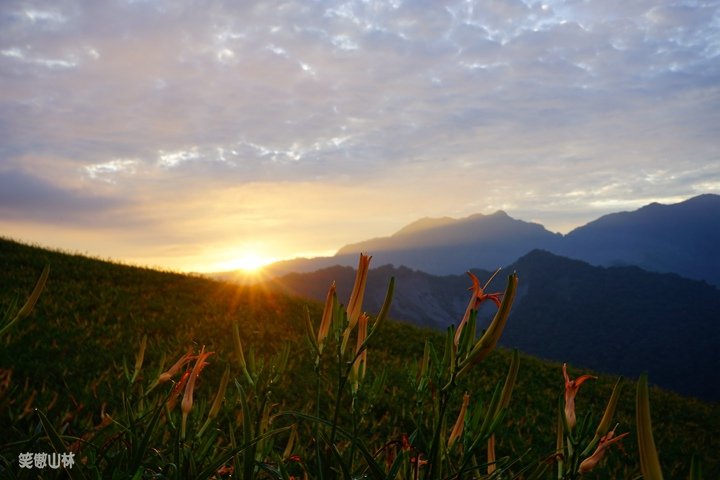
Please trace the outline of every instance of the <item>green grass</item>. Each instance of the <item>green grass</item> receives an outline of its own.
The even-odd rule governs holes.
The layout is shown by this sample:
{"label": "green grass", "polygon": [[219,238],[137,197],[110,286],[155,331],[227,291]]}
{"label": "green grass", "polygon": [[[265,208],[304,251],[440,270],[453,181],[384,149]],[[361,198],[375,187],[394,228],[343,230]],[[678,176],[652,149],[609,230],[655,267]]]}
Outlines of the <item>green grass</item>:
{"label": "green grass", "polygon": [[[137,384],[148,385],[158,373],[190,348],[214,351],[196,389],[200,404],[210,403],[227,365],[233,378],[243,378],[234,353],[231,325],[237,321],[245,348],[268,360],[289,341],[291,357],[283,379],[269,390],[275,410],[302,410],[313,402],[315,383],[303,318],[306,305],[314,322],[320,318],[323,306],[259,286],[239,286],[198,277],[127,266],[38,248],[0,239],[0,312],[19,307],[30,292],[45,264],[51,265],[49,281],[33,313],[0,339],[0,453],[5,461],[0,472],[17,472],[17,455],[43,436],[35,409],[39,409],[64,437],[82,437],[95,425],[101,424],[103,411],[115,418],[126,417],[122,395],[128,393],[126,371],[131,373],[142,338],[147,334],[148,344]],[[368,383],[382,371],[386,377],[379,394],[367,400],[365,417],[372,441],[379,445],[413,431],[414,395],[410,384],[427,338],[442,352],[443,335],[393,321],[385,323],[368,352]],[[565,391],[560,365],[521,355],[520,371],[507,416],[498,433],[497,457],[525,455],[537,461],[554,453],[558,397]],[[651,388],[650,398],[655,439],[666,478],[687,478],[693,453],[701,459],[705,478],[719,478],[720,407]],[[618,432],[632,432],[622,443],[623,450],[612,449],[604,466],[586,478],[632,478],[640,474],[635,433],[635,385],[627,381],[617,408]],[[496,383],[504,378],[511,354],[501,349],[492,354],[463,380],[458,390],[470,392],[473,401],[488,400]],[[601,374],[598,380],[585,383],[577,397],[578,413],[593,412],[596,419],[601,415],[616,378]],[[449,404],[449,411],[457,412],[459,401]],[[572,376],[588,373],[571,368]],[[231,416],[231,405],[222,412]],[[162,444],[168,439],[150,438]]]}

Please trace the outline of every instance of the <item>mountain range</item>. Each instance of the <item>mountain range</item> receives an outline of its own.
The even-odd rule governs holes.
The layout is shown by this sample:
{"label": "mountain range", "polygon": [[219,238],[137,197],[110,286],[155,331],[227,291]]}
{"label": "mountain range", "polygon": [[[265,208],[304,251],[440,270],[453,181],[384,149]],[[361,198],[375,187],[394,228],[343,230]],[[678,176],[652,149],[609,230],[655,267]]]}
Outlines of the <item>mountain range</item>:
{"label": "mountain range", "polygon": [[[358,252],[370,252],[377,267],[370,271],[365,309],[376,312],[383,300],[387,281],[392,275],[398,280],[391,315],[414,324],[439,329],[458,322],[467,306],[469,279],[462,273],[471,268],[481,279],[490,277],[497,266],[504,266],[507,272],[517,271],[522,281],[513,316],[500,343],[536,356],[633,377],[646,370],[658,384],[687,395],[720,401],[720,385],[709,381],[720,368],[720,243],[720,196],[707,193],[673,205],[650,204],[637,210],[606,215],[563,235],[552,233],[539,224],[517,220],[501,211],[488,215],[474,215],[463,219],[427,218],[411,223],[391,236],[372,239],[343,247],[332,257],[294,260],[273,265],[270,270],[275,276],[272,283],[293,293],[323,301],[328,284],[352,285]],[[497,291],[504,289],[499,275],[488,288]],[[339,287],[339,299],[346,302],[350,292]]]}
{"label": "mountain range", "polygon": [[539,249],[599,266],[635,265],[654,272],[673,272],[688,278],[706,281],[720,287],[720,195],[704,194],[673,205],[653,203],[634,211],[605,215],[564,235],[551,232],[541,225],[512,218],[502,210],[488,215],[478,214],[463,218],[425,218],[412,223],[390,236],[371,239],[340,248],[334,256],[284,261],[269,266],[266,270],[277,276],[292,272],[309,272],[335,265],[355,266],[359,252],[369,252],[374,256],[376,265],[389,264],[406,267],[437,275],[460,274],[470,268],[494,269],[511,263],[532,250]]}

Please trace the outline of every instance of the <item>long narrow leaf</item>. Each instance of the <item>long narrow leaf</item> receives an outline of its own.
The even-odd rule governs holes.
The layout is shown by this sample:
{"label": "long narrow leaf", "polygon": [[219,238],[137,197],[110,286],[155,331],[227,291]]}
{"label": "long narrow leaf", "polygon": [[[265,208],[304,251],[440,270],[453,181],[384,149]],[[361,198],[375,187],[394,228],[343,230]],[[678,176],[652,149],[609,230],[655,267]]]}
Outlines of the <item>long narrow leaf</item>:
{"label": "long narrow leaf", "polygon": [[356,358],[366,348],[371,338],[375,335],[379,328],[384,322],[388,314],[391,305],[394,292],[395,281],[394,277],[391,277],[388,286],[385,298],[383,304],[375,322],[369,332],[363,343],[361,345],[356,354]]}
{"label": "long narrow leaf", "polygon": [[13,325],[29,315],[37,302],[45,286],[49,273],[50,269],[49,265],[46,265],[37,281],[35,286],[31,294],[23,306],[13,319],[0,329],[0,337],[13,326]]}
{"label": "long narrow leaf", "polygon": [[223,454],[216,457],[215,461],[213,462],[203,470],[197,473],[196,478],[211,478],[216,472],[222,466],[235,456],[251,448],[254,449],[257,443],[263,440],[287,431],[291,429],[291,426],[286,426],[269,431],[252,439],[249,443],[243,444],[242,446],[229,450]]}
{"label": "long narrow leaf", "polygon": [[249,450],[245,454],[243,458],[243,478],[246,480],[252,480],[254,468],[256,445],[252,441],[252,433],[251,416],[248,407],[247,397],[241,385],[235,379],[235,383],[238,390],[241,404],[242,416],[243,441]]}
{"label": "long narrow leaf", "polygon": [[162,402],[156,409],[150,421],[138,446],[134,451],[134,456],[131,461],[130,467],[130,471],[134,471],[140,467],[143,457],[149,446],[150,441],[156,425],[164,407],[164,402]]}
{"label": "long narrow leaf", "polygon": [[[48,419],[40,410],[36,410],[42,425],[55,452],[59,454],[64,454],[69,452],[57,431],[54,428]],[[65,471],[71,480],[77,479],[82,480],[86,479],[80,468],[66,468]]]}
{"label": "long narrow leaf", "polygon": [[513,352],[510,366],[504,383],[499,406],[502,409],[507,408],[509,405],[516,380],[518,375],[520,359],[519,358],[519,353],[517,349],[513,349]]}
{"label": "long narrow leaf", "polygon": [[[336,427],[336,433],[351,441],[362,455],[368,467],[368,469],[373,479],[380,480],[385,480],[385,474],[382,468],[377,462],[364,443],[356,438],[356,436],[345,430],[340,427]],[[294,411],[289,411],[278,414],[278,417],[283,416],[291,416],[317,423],[324,424],[331,427],[333,426],[331,421]]]}
{"label": "long narrow leaf", "polygon": [[564,457],[565,443],[566,419],[564,412],[562,395],[558,399],[556,430],[556,448],[555,457],[557,461],[558,470],[557,471],[557,478],[562,479],[564,475]]}
{"label": "long narrow leaf", "polygon": [[581,456],[584,457],[590,454],[602,437],[609,431],[622,387],[623,377],[619,377],[613,389],[613,391],[607,405],[602,418],[596,430],[594,437],[582,453]]}
{"label": "long narrow leaf", "polygon": [[306,336],[311,347],[313,351],[316,355],[320,355],[319,345],[318,344],[310,316],[309,310],[307,305],[304,310],[304,316],[306,332]]}
{"label": "long narrow leaf", "polygon": [[642,374],[637,384],[636,407],[636,415],[638,446],[641,469],[644,480],[663,480],[663,475],[661,469],[652,431],[647,374]]}
{"label": "long narrow leaf", "polygon": [[351,480],[352,476],[350,471],[347,466],[345,460],[342,456],[338,450],[336,445],[330,442],[328,437],[324,432],[320,432],[320,435],[324,442],[328,445],[330,449],[337,461],[343,474],[343,478],[346,480]]}
{"label": "long narrow leaf", "polygon": [[701,464],[696,454],[693,454],[691,461],[691,465],[690,469],[689,480],[702,480],[702,473]]}

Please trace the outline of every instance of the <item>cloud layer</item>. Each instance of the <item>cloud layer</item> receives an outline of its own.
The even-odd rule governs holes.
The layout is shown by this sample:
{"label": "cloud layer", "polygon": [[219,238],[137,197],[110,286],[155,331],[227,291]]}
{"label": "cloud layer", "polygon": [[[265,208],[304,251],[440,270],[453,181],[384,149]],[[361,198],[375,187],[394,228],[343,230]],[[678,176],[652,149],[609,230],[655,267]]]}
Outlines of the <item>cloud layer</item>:
{"label": "cloud layer", "polygon": [[[197,262],[212,249],[218,256],[242,245],[263,244],[277,256],[330,251],[346,243],[394,231],[418,216],[463,215],[503,208],[516,217],[543,222],[551,228],[566,229],[608,211],[636,207],[651,201],[673,201],[720,188],[720,5],[687,1],[416,1],[281,2],[95,1],[3,1],[0,17],[0,226],[18,237],[64,232],[68,245],[115,257],[120,250],[136,251],[125,258],[183,268],[203,268]],[[93,228],[116,231],[107,238],[86,234]],[[95,243],[77,243],[85,235]]]}

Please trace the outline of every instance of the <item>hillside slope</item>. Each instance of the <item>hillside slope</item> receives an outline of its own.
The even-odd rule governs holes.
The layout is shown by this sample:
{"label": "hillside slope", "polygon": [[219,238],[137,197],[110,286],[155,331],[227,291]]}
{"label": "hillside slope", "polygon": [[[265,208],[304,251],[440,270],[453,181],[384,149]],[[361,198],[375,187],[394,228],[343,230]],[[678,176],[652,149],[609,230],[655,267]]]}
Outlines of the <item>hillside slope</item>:
{"label": "hillside slope", "polygon": [[[304,338],[302,316],[307,304],[312,318],[319,319],[320,306],[264,287],[240,287],[207,279],[126,266],[36,248],[0,239],[0,309],[5,310],[16,298],[25,298],[46,262],[51,266],[50,280],[33,314],[3,339],[0,355],[0,372],[12,371],[9,387],[13,397],[0,405],[1,455],[14,443],[29,436],[38,424],[32,415],[33,407],[45,412],[53,423],[67,417],[66,435],[78,435],[77,422],[89,416],[95,425],[102,404],[110,414],[121,407],[118,383],[122,376],[124,358],[131,366],[143,335],[149,336],[144,371],[155,372],[162,356],[174,357],[192,345],[215,351],[199,387],[206,397],[214,388],[225,364],[235,364],[229,331],[231,322],[239,322],[243,341],[262,356],[277,349],[284,342],[290,342],[293,350],[291,370],[282,380],[272,399],[285,408],[300,408],[304,402],[312,365],[303,360],[307,347]],[[716,453],[720,447],[720,411],[714,406],[655,389],[651,393],[653,412],[656,418],[673,419],[655,423],[655,438],[668,479],[685,476],[689,463],[689,452],[699,452],[708,479],[720,475]],[[536,458],[546,458],[554,449],[555,406],[563,388],[559,364],[539,361],[524,355],[505,430],[498,443],[499,454],[524,452],[531,445]],[[413,364],[420,358],[425,338],[439,344],[439,334],[391,321],[385,325],[369,350],[369,376],[384,371],[387,375],[386,391],[390,400],[376,404],[378,418],[400,418],[412,399],[409,383]],[[492,354],[473,374],[466,387],[477,398],[486,398],[508,363],[508,352],[501,350]],[[615,378],[604,376],[584,387],[579,407],[602,409]],[[626,386],[618,407],[618,419],[624,431],[632,431],[634,412],[634,387]],[[627,455],[614,455],[605,468],[623,472],[638,472],[634,440],[625,445]],[[404,432],[407,426],[400,422],[387,432]],[[4,458],[7,466],[15,463],[17,458]],[[383,408],[395,413],[383,417]],[[9,425],[10,418],[21,418]]]}

